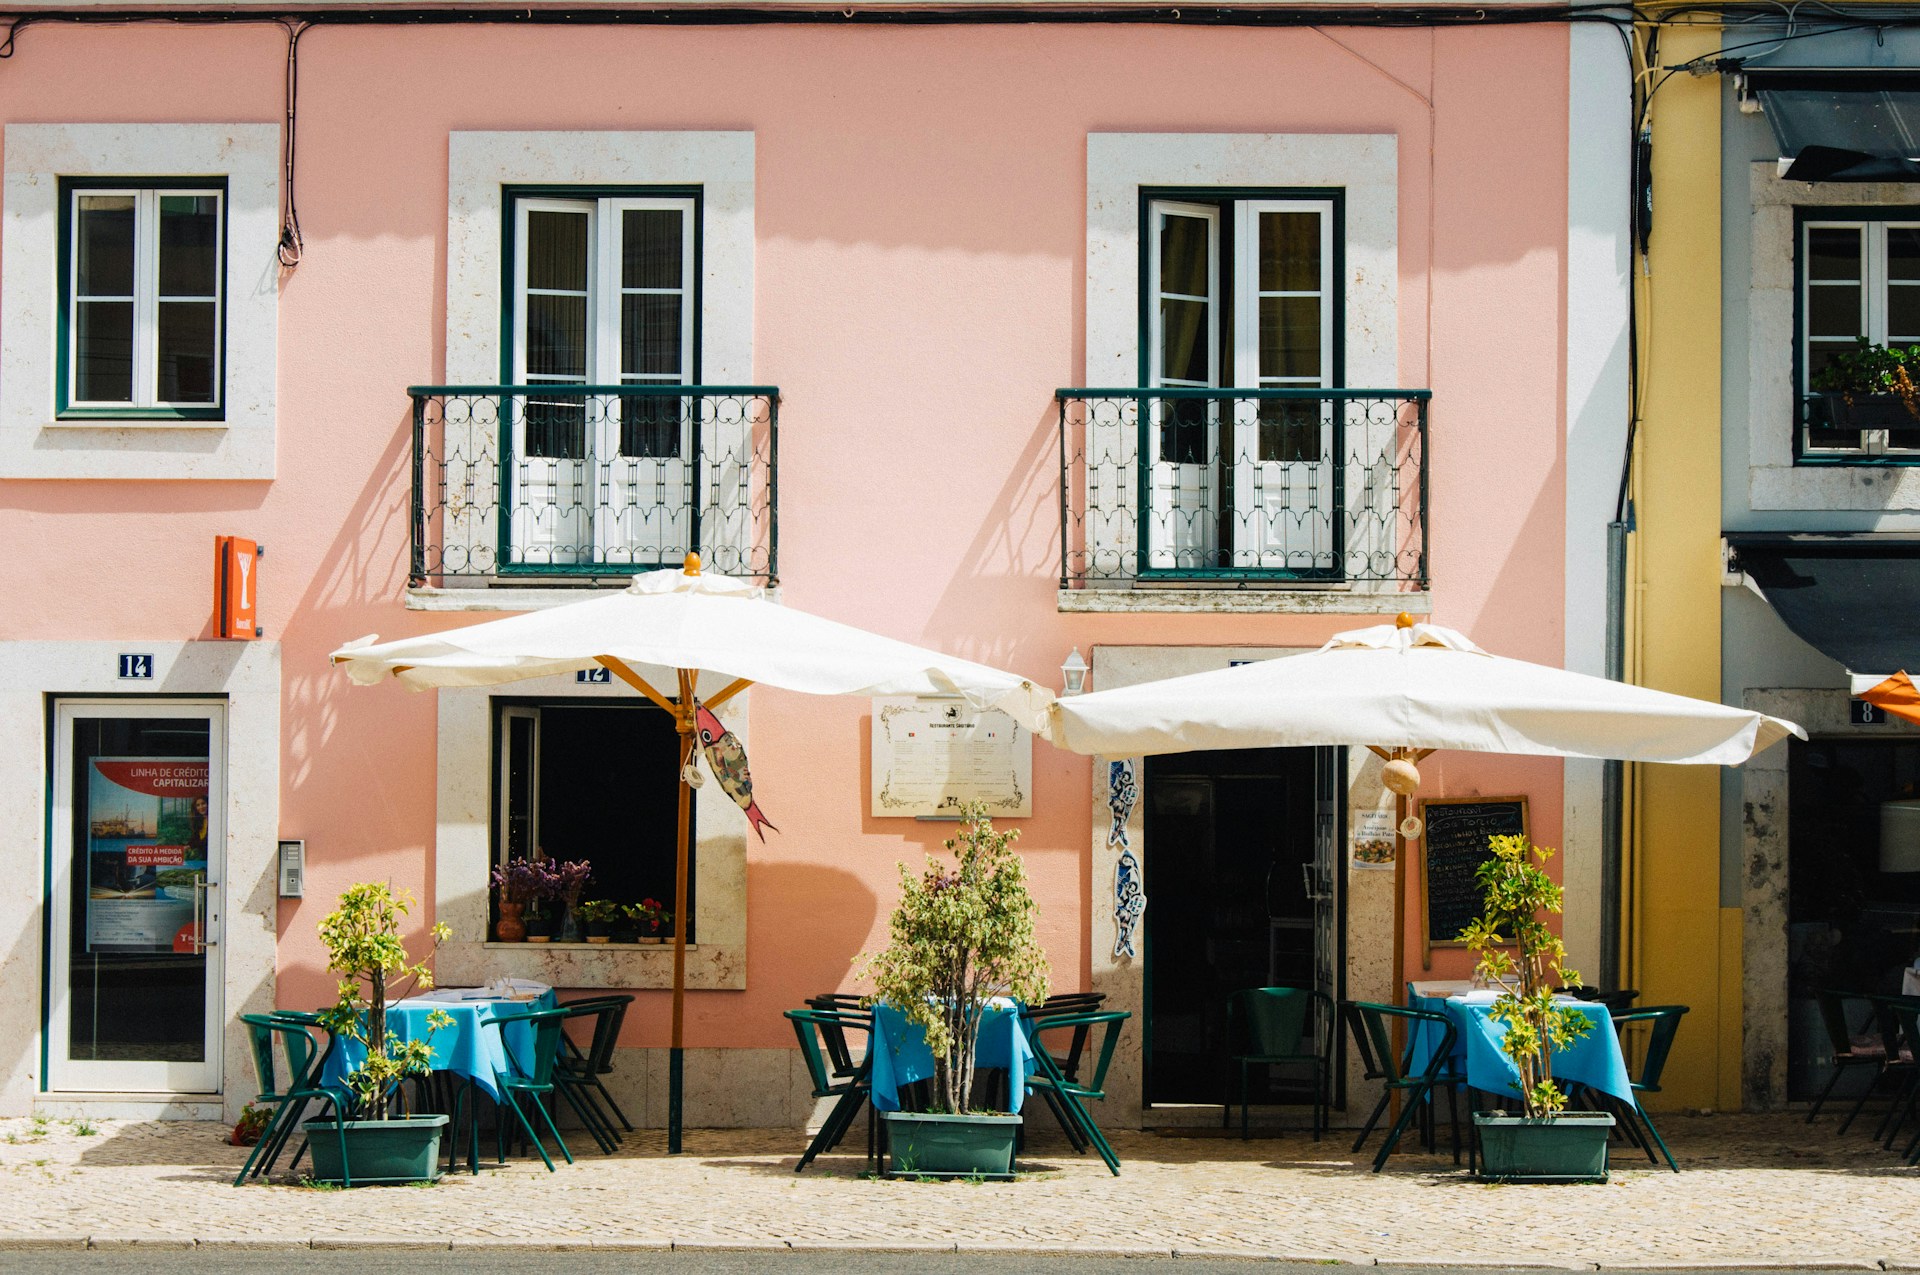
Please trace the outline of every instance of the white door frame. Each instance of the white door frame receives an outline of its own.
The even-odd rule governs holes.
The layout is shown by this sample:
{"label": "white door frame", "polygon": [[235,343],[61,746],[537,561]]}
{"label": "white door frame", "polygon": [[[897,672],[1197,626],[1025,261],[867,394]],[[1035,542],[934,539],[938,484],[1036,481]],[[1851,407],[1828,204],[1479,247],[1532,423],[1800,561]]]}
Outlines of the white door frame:
{"label": "white door frame", "polygon": [[[49,962],[44,1005],[48,1071],[46,1088],[55,1092],[138,1092],[216,1094],[223,1091],[222,1037],[225,1029],[224,885],[227,842],[227,703],[220,699],[74,698],[56,700],[50,839],[46,898],[49,929]],[[161,718],[178,717],[205,718],[209,724],[208,775],[207,902],[202,928],[206,944],[203,1060],[196,1062],[70,1060],[67,1008],[68,965],[72,925],[73,812],[72,723],[79,717]]]}

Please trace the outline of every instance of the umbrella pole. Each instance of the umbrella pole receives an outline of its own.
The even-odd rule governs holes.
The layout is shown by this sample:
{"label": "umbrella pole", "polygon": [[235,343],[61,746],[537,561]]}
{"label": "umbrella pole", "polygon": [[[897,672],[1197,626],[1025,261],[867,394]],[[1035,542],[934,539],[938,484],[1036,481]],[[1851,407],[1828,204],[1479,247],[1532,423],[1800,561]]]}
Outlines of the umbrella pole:
{"label": "umbrella pole", "polygon": [[695,736],[695,714],[692,678],[686,670],[680,670],[677,727],[680,737],[680,767],[678,784],[675,880],[675,921],[671,1023],[668,1123],[668,1154],[680,1154],[682,1147],[683,1043],[685,984],[686,911],[691,791],[686,772],[691,762]]}

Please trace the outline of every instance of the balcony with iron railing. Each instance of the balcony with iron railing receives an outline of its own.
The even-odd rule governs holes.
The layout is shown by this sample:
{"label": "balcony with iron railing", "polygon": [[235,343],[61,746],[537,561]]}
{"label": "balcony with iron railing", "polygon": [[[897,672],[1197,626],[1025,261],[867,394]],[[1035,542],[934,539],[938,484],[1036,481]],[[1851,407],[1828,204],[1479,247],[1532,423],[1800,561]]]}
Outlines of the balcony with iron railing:
{"label": "balcony with iron railing", "polygon": [[1057,391],[1060,469],[1060,587],[1063,608],[1096,609],[1122,591],[1151,589],[1313,591],[1342,595],[1319,609],[1377,609],[1428,587],[1427,389],[1067,388]]}
{"label": "balcony with iron railing", "polygon": [[688,551],[698,551],[709,570],[774,585],[778,578],[778,389],[770,386],[533,384],[412,387],[413,445],[410,584],[453,589],[619,580],[647,570],[680,565]]}

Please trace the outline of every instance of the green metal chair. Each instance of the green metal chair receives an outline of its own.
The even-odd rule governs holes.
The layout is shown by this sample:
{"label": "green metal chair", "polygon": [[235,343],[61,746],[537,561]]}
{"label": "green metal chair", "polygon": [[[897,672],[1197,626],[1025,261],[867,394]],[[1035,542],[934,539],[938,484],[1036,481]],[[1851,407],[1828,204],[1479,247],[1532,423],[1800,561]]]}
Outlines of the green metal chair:
{"label": "green metal chair", "polygon": [[1337,1025],[1332,998],[1316,990],[1288,987],[1267,987],[1234,992],[1227,1001],[1228,1082],[1237,1069],[1238,1091],[1223,1083],[1222,1128],[1227,1128],[1233,1093],[1238,1093],[1243,1141],[1249,1138],[1248,1070],[1254,1066],[1308,1068],[1310,1075],[1314,1141],[1320,1140],[1329,1103],[1330,1055]]}
{"label": "green metal chair", "polygon": [[[837,1098],[821,1127],[797,1163],[795,1173],[802,1172],[817,1155],[838,1145],[858,1114],[862,1105],[871,1102],[870,1053],[843,1075],[834,1064],[834,1055],[829,1043],[836,1037],[844,1044],[846,1031],[871,1032],[872,1016],[824,1009],[785,1010],[785,1017],[792,1022],[811,1081],[813,1098]],[[870,1114],[868,1158],[871,1165],[877,1151],[875,1126]]]}
{"label": "green metal chair", "polygon": [[[1079,1152],[1083,1152],[1086,1145],[1093,1145],[1114,1176],[1119,1174],[1119,1158],[1090,1115],[1084,1103],[1090,1100],[1104,1100],[1105,1078],[1115,1052],[1120,1031],[1131,1015],[1128,1011],[1097,1012],[1045,1015],[1023,1022],[1032,1043],[1037,1070],[1027,1081],[1029,1092],[1039,1092]],[[1051,1030],[1094,1028],[1105,1027],[1091,1079],[1084,1081],[1069,1079],[1039,1036]]]}
{"label": "green metal chair", "polygon": [[[246,1025],[259,1090],[254,1102],[276,1104],[268,1123],[233,1184],[241,1187],[249,1177],[268,1173],[310,1102],[323,1101],[334,1113],[340,1146],[343,1185],[351,1186],[344,1131],[338,1124],[347,1118],[348,1095],[316,1083],[332,1044],[331,1036],[324,1051],[316,1043],[317,1017],[306,1013],[241,1014],[241,1021]],[[287,1061],[288,1080],[285,1088],[280,1087],[275,1066],[274,1043],[277,1037]],[[301,1151],[297,1151],[292,1165],[296,1167]]]}
{"label": "green metal chair", "polygon": [[1831,1049],[1832,1075],[1808,1114],[1807,1123],[1813,1123],[1845,1071],[1867,1067],[1873,1068],[1873,1077],[1836,1132],[1844,1133],[1863,1108],[1887,1069],[1890,1059],[1884,1030],[1878,1042],[1856,1042],[1849,1012],[1849,1004],[1865,1004],[1876,1021],[1879,1016],[1870,998],[1863,995],[1826,989],[1819,994],[1818,1004]]}
{"label": "green metal chair", "polygon": [[[1049,996],[1039,1005],[1023,1010],[1023,1017],[1031,1021],[1068,1015],[1098,1012],[1105,999],[1105,993],[1085,992],[1081,993],[1057,993]],[[1054,1058],[1064,1076],[1070,1081],[1077,1080],[1078,1065],[1084,1055],[1091,1028],[1081,1026],[1074,1029],[1064,1053],[1054,1053]]]}
{"label": "green metal chair", "polygon": [[[565,1100],[603,1152],[611,1154],[623,1140],[612,1119],[616,1116],[629,1133],[632,1129],[600,1079],[612,1071],[612,1057],[627,1006],[635,999],[630,994],[573,1000],[560,1005],[569,1020],[590,1020],[592,1025],[585,1048],[563,1032],[561,1037],[562,1053],[556,1061],[553,1078],[560,1096]],[[601,1098],[611,1107],[613,1118],[600,1105]]]}
{"label": "green metal chair", "polygon": [[[1403,1095],[1402,1109],[1373,1162],[1372,1170],[1379,1172],[1409,1126],[1413,1123],[1437,1086],[1445,1086],[1449,1099],[1453,1156],[1457,1165],[1461,1146],[1455,1085],[1445,1083],[1457,1033],[1453,1022],[1443,1013],[1375,1003],[1344,1001],[1340,1007],[1362,1061],[1365,1079],[1382,1081],[1385,1087],[1381,1097],[1352,1146],[1358,1153],[1387,1108],[1395,1091]],[[1409,1030],[1404,1055],[1393,1050],[1390,1022],[1397,1019],[1409,1026],[1425,1025],[1438,1036],[1426,1059],[1416,1062],[1412,1057],[1420,1033]]]}
{"label": "green metal chair", "polygon": [[[1632,1079],[1631,1086],[1635,1095],[1661,1092],[1660,1080],[1682,1017],[1690,1012],[1688,1006],[1654,1006],[1612,1016],[1613,1025],[1624,1041],[1627,1027],[1640,1023],[1651,1024],[1639,1076]],[[1678,1173],[1678,1166],[1648,1111],[1641,1103],[1628,1104],[1613,1098],[1611,1103],[1629,1135],[1646,1153],[1650,1162],[1658,1164],[1653,1150],[1656,1145],[1671,1169]],[[1638,1132],[1641,1125],[1650,1137],[1652,1145]]]}
{"label": "green metal chair", "polygon": [[860,1060],[854,1059],[847,1035],[847,1027],[841,1023],[862,1024],[869,1030],[873,1012],[865,1003],[865,998],[855,993],[834,992],[808,997],[806,1008],[837,1016],[833,1020],[820,1022],[817,1026],[821,1043],[825,1047],[833,1076],[837,1079],[850,1078],[858,1069]]}
{"label": "green metal chair", "polygon": [[[522,1105],[523,1099],[531,1102],[568,1164],[574,1160],[552,1117],[547,1104],[555,1090],[554,1071],[560,1053],[563,1024],[573,1011],[556,1008],[489,1017],[482,1026],[500,1031],[502,1049],[509,1065],[506,1073],[496,1073],[495,1083],[500,1095],[500,1107],[511,1110],[529,1141],[551,1173],[556,1168]],[[506,1027],[521,1022],[532,1025],[534,1040],[531,1059],[522,1059],[515,1054]],[[497,1121],[500,1160],[506,1157],[507,1124],[503,1112]],[[477,1139],[477,1109],[471,1136]]]}

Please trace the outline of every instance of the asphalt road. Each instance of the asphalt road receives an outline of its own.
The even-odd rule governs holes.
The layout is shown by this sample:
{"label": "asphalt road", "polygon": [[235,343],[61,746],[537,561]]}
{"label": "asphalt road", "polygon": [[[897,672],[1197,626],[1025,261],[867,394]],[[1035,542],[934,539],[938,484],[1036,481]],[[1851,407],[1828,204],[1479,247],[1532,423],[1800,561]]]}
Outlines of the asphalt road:
{"label": "asphalt road", "polygon": [[[440,1272],[485,1275],[494,1272],[565,1272],[569,1275],[708,1275],[824,1275],[845,1272],[855,1275],[956,1275],[980,1271],[1010,1275],[1154,1275],[1175,1270],[1188,1275],[1313,1275],[1347,1266],[1286,1264],[1219,1258],[1107,1258],[1009,1254],[945,1253],[636,1251],[622,1252],[349,1251],[281,1250],[252,1254],[206,1250],[148,1250],[134,1251],[0,1251],[0,1271],[8,1275],[51,1275],[56,1272],[95,1272],[129,1275],[134,1272],[177,1271],[203,1275],[278,1275],[290,1271],[370,1275],[436,1275]],[[1435,1275],[1452,1267],[1368,1267],[1388,1275]],[[1510,1272],[1474,1267],[1472,1275],[1539,1275],[1539,1270]],[[1787,1268],[1769,1268],[1766,1275],[1794,1275]],[[1642,1269],[1635,1275],[1659,1275]]]}

